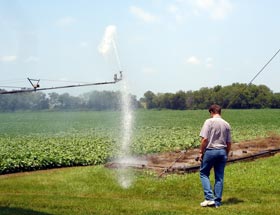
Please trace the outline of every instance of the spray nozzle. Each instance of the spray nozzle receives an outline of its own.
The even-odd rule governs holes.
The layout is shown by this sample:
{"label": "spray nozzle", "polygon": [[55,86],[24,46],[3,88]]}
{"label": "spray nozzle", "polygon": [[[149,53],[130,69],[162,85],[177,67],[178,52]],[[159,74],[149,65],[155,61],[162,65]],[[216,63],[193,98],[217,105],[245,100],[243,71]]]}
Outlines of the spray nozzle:
{"label": "spray nozzle", "polygon": [[120,71],[120,74],[119,79],[117,74],[114,74],[114,81],[117,82],[122,80],[122,71]]}

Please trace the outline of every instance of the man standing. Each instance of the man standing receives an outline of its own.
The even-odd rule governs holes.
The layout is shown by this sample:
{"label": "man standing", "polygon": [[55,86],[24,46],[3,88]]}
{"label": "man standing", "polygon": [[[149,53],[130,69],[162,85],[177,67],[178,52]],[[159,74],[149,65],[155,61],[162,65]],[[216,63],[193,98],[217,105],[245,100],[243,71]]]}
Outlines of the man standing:
{"label": "man standing", "polygon": [[[210,206],[214,206],[218,207],[221,205],[223,188],[224,176],[224,170],[229,152],[231,147],[231,136],[230,127],[229,123],[221,118],[221,107],[215,104],[210,106],[209,111],[211,117],[205,121],[200,133],[201,141],[200,149],[200,153],[199,157],[201,162],[200,172],[200,176],[201,182],[203,187],[205,200],[199,204],[203,207]],[[215,180],[214,189],[214,194],[211,187],[209,176],[211,168],[214,167]]]}

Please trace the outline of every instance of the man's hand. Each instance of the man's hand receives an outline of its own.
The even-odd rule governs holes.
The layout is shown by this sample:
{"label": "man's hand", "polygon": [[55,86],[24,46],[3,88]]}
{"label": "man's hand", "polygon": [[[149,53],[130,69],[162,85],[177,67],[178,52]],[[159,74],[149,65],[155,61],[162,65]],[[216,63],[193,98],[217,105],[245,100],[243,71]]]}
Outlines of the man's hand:
{"label": "man's hand", "polygon": [[198,159],[201,163],[203,159],[203,153],[199,153],[199,155]]}
{"label": "man's hand", "polygon": [[200,152],[199,157],[198,155],[195,159],[195,161],[199,162],[198,161],[202,162],[203,158],[203,154],[201,153]]}

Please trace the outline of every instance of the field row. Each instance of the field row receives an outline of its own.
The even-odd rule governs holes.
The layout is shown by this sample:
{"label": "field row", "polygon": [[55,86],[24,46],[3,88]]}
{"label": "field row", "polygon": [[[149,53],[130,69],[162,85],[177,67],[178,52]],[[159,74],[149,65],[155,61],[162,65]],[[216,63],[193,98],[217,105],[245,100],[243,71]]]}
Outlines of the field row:
{"label": "field row", "polygon": [[[118,112],[41,112],[39,113],[13,113],[0,114],[1,119],[0,126],[0,155],[1,159],[0,164],[0,174],[13,172],[52,168],[57,167],[89,165],[101,164],[118,156],[122,137],[121,114]],[[143,154],[191,148],[199,146],[199,131],[205,119],[209,116],[207,111],[196,110],[198,111],[139,111],[134,114],[134,124],[130,149],[132,154]],[[224,114],[224,118],[231,123],[234,142],[268,136],[271,132],[280,134],[280,123],[279,116],[280,110],[262,110],[240,111],[226,110]]]}

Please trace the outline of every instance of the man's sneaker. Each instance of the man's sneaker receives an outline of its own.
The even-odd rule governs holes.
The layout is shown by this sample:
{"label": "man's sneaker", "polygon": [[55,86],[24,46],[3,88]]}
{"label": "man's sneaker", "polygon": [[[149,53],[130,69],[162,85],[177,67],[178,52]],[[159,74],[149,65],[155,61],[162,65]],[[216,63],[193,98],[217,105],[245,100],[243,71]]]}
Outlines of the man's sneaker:
{"label": "man's sneaker", "polygon": [[211,200],[204,200],[204,201],[200,203],[201,208],[202,207],[213,206],[215,205],[215,201]]}

